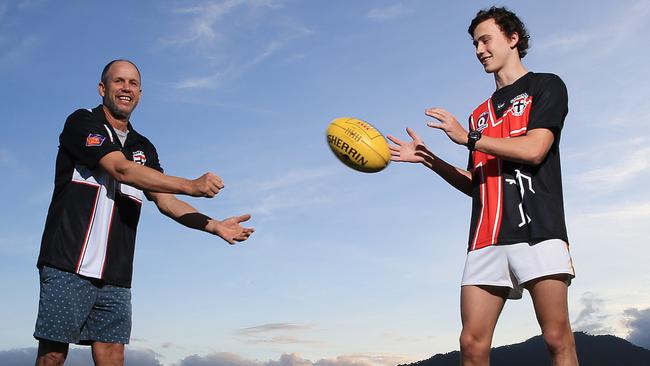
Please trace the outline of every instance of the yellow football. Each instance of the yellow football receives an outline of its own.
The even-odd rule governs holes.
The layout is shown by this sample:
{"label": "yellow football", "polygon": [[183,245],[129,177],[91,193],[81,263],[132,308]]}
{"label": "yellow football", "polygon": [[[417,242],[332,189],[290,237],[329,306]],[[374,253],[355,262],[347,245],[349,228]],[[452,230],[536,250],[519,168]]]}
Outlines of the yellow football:
{"label": "yellow football", "polygon": [[336,118],[330,123],[327,129],[327,141],[330,148],[340,161],[349,167],[361,172],[371,173],[378,172],[385,168],[390,163],[390,152],[387,141],[381,133],[369,123],[358,119],[344,117],[346,118]]}

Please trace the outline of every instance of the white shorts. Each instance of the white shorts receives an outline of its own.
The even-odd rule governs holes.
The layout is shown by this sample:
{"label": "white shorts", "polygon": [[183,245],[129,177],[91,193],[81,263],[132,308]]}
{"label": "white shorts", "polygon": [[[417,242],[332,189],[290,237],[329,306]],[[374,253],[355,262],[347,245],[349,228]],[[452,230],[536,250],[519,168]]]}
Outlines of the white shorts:
{"label": "white shorts", "polygon": [[466,261],[461,286],[472,285],[481,285],[505,287],[511,288],[508,299],[521,299],[523,291],[523,284],[533,279],[556,274],[567,274],[568,285],[575,276],[572,260],[567,243],[559,239],[551,239],[533,244],[523,243],[491,246],[468,252]]}

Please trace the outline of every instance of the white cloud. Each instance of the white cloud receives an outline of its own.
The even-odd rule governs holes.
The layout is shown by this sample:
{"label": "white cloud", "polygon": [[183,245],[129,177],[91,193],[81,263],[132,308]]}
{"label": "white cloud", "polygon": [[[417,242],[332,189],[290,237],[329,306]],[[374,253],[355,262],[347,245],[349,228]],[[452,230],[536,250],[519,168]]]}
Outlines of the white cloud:
{"label": "white cloud", "polygon": [[639,178],[650,171],[650,148],[648,144],[650,140],[647,136],[637,134],[631,138],[609,140],[587,149],[574,150],[566,156],[568,160],[578,162],[580,167],[586,167],[591,169],[569,176],[570,182],[576,184],[582,189],[604,192],[614,191],[626,185],[636,185]]}
{"label": "white cloud", "polygon": [[218,38],[219,33],[215,27],[218,21],[237,7],[245,3],[245,0],[227,0],[229,1],[204,3],[199,5],[183,8],[174,9],[174,12],[180,14],[188,14],[193,16],[186,31],[169,39],[162,41],[168,45],[175,46],[189,44],[203,45],[212,42]]}
{"label": "white cloud", "polygon": [[[11,349],[10,350],[0,351],[0,365],[28,365],[33,364],[36,359],[37,350],[34,346],[29,348]],[[162,364],[158,359],[159,355],[149,349],[134,349],[128,346],[125,352],[125,364],[136,366],[162,366]],[[91,353],[89,347],[73,347],[70,348],[65,365],[68,366],[83,366],[93,364]]]}
{"label": "white cloud", "polygon": [[256,187],[262,190],[275,190],[283,188],[288,188],[302,184],[306,182],[320,179],[334,174],[333,170],[325,168],[316,168],[314,169],[298,169],[287,172],[281,176],[272,179],[256,182]]}
{"label": "white cloud", "polygon": [[650,350],[650,308],[642,309],[642,310],[635,308],[629,308],[624,311],[624,316],[626,319],[626,324],[629,330],[629,333],[626,339],[635,344]]}
{"label": "white cloud", "polygon": [[598,218],[597,222],[605,223],[620,222],[626,222],[647,221],[650,217],[650,201],[645,202],[628,202],[616,203],[608,206],[604,206],[593,208],[589,211],[583,212],[580,216],[580,221],[584,220],[592,222]]}
{"label": "white cloud", "polygon": [[205,2],[201,4],[182,8],[173,9],[173,12],[182,15],[189,15],[191,18],[186,29],[178,34],[162,41],[165,46],[180,46],[189,44],[199,46],[206,46],[218,40],[225,35],[219,28],[219,23],[223,18],[241,7],[246,7],[253,11],[263,8],[276,8],[280,6],[281,2],[270,0],[227,0],[219,2]]}
{"label": "white cloud", "polygon": [[300,168],[288,171],[281,175],[262,181],[247,184],[247,189],[258,195],[261,193],[263,197],[257,200],[258,203],[247,211],[253,214],[263,215],[270,217],[272,213],[276,219],[278,211],[285,211],[291,209],[298,209],[321,204],[331,201],[324,192],[325,188],[321,183],[334,174],[335,171],[326,167],[310,169]]}
{"label": "white cloud", "polygon": [[[402,363],[412,362],[413,360],[401,355],[383,354],[378,353],[368,354],[346,354],[333,358],[324,358],[314,362],[303,358],[296,353],[283,353],[278,360],[259,361],[247,359],[238,354],[227,352],[218,352],[201,356],[196,354],[188,356],[179,361],[175,366],[391,366]],[[149,349],[136,349],[127,346],[125,353],[125,364],[133,366],[162,366],[161,355]],[[0,365],[26,365],[34,363],[37,351],[34,347],[0,351]],[[70,350],[66,362],[66,366],[79,366],[92,364],[92,357],[89,347],[79,347],[73,346]]]}
{"label": "white cloud", "polygon": [[322,343],[319,341],[305,339],[299,336],[301,334],[312,329],[312,327],[308,325],[295,324],[289,323],[270,323],[253,327],[245,328],[238,330],[237,334],[241,337],[243,342],[257,344],[307,344]]}
{"label": "white cloud", "polygon": [[232,353],[221,352],[210,354],[205,356],[193,355],[185,358],[178,363],[177,366],[261,366],[261,363],[255,361],[247,360],[236,354]]}
{"label": "white cloud", "polygon": [[584,331],[593,334],[610,334],[614,332],[614,330],[605,324],[610,315],[604,314],[603,309],[605,301],[598,295],[592,292],[586,292],[581,297],[580,302],[583,307],[576,320],[572,323],[572,328],[577,331]]}
{"label": "white cloud", "polygon": [[0,57],[0,66],[18,64],[40,45],[40,40],[35,36],[26,36],[26,37],[18,40],[12,44],[7,44],[6,39],[0,42],[0,46],[5,49]]}
{"label": "white cloud", "polygon": [[289,353],[282,354],[278,360],[270,360],[265,362],[248,360],[238,355],[230,353],[215,353],[203,356],[194,355],[186,358],[181,361],[177,366],[391,366],[412,361],[412,360],[400,355],[380,354],[348,354],[339,356],[335,358],[327,358],[321,359],[315,362],[303,358],[295,353],[287,354]]}
{"label": "white cloud", "polygon": [[394,19],[399,17],[410,12],[410,9],[406,8],[402,2],[399,2],[389,6],[371,9],[367,14],[368,18],[374,21],[385,21]]}
{"label": "white cloud", "polygon": [[558,49],[563,50],[572,50],[578,47],[590,47],[592,55],[601,56],[606,55],[623,46],[635,41],[634,36],[642,34],[647,27],[650,14],[650,4],[646,1],[637,1],[633,6],[621,7],[625,10],[618,14],[614,14],[608,18],[610,21],[606,23],[599,23],[597,27],[572,31],[564,28],[562,35],[554,34],[543,40],[535,47],[540,50],[553,52]]}
{"label": "white cloud", "polygon": [[171,84],[171,87],[178,89],[211,88],[217,87],[220,84],[224,77],[226,73],[222,71],[218,71],[214,73],[209,75],[194,77],[190,77]]}
{"label": "white cloud", "polygon": [[[274,55],[294,40],[311,35],[312,31],[306,27],[284,18],[280,20],[271,17],[262,17],[262,13],[281,6],[281,2],[268,0],[229,0],[216,3],[205,3],[197,6],[174,9],[174,13],[184,15],[188,14],[192,17],[187,26],[178,34],[160,42],[166,47],[192,47],[200,52],[206,60],[205,65],[213,70],[200,75],[187,76],[170,85],[176,89],[213,89],[238,79],[247,72]],[[255,32],[256,44],[249,44],[249,32]],[[247,39],[244,48],[239,39]]]}
{"label": "white cloud", "polygon": [[278,211],[285,211],[291,209],[311,206],[328,202],[328,200],[316,194],[317,192],[284,192],[280,193],[273,193],[263,198],[259,204],[248,211],[252,214],[254,214],[270,216]]}
{"label": "white cloud", "polygon": [[262,334],[270,332],[285,331],[300,331],[307,330],[311,329],[312,326],[289,323],[268,323],[262,325],[239,329],[238,333],[242,335],[253,335]]}
{"label": "white cloud", "polygon": [[413,359],[402,355],[386,354],[380,354],[348,354],[336,357],[337,358],[323,359],[313,364],[316,366],[361,366],[365,365],[376,366],[393,366],[393,365],[409,363],[414,361]]}

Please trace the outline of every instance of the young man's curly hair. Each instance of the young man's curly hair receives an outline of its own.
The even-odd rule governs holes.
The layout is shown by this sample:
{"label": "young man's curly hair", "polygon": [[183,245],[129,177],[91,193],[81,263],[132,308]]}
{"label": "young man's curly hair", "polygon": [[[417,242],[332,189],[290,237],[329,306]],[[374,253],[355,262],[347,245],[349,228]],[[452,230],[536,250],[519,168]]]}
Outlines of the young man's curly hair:
{"label": "young man's curly hair", "polygon": [[519,36],[519,40],[516,46],[517,47],[520,58],[524,58],[529,47],[529,39],[530,37],[526,28],[522,21],[518,18],[516,14],[503,7],[498,7],[492,6],[492,8],[480,10],[472,21],[468,29],[469,37],[473,37],[475,28],[482,22],[489,19],[494,19],[495,22],[507,36],[511,36],[516,32]]}

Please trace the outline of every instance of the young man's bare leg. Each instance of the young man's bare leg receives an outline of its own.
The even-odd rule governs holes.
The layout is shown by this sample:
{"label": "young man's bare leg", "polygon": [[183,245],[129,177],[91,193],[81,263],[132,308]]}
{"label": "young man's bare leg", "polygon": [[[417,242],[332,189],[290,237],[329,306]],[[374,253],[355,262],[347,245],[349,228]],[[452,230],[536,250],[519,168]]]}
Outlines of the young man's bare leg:
{"label": "young man's bare leg", "polygon": [[67,356],[68,352],[69,345],[67,343],[63,343],[45,340],[40,340],[38,349],[37,358],[35,364],[37,366],[59,366],[63,365]]}
{"label": "young man's bare leg", "polygon": [[487,286],[461,286],[461,310],[462,330],[460,338],[461,362],[461,366],[487,366],[489,363],[489,356],[493,335],[498,318],[504,306],[509,289],[507,288]]}
{"label": "young man's bare leg", "polygon": [[557,275],[545,277],[531,281],[525,284],[531,295],[537,318],[541,328],[544,340],[552,358],[554,366],[574,366],[578,365],[574,338],[569,321],[568,312],[567,296],[568,288],[565,275]]}
{"label": "young man's bare leg", "polygon": [[124,344],[114,343],[92,342],[92,354],[94,362],[96,366],[124,366],[124,353],[125,349]]}

